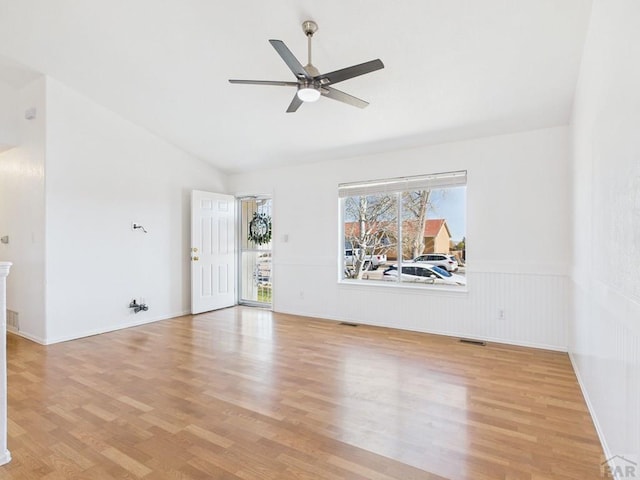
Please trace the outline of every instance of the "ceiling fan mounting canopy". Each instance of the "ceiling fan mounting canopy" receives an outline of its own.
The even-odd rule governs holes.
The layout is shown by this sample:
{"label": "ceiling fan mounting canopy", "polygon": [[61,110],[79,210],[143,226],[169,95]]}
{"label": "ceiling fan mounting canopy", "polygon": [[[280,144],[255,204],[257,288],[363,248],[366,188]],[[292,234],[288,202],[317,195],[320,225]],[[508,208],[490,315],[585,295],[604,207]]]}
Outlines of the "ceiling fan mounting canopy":
{"label": "ceiling fan mounting canopy", "polygon": [[289,113],[297,111],[302,103],[316,101],[322,96],[329,98],[361,108],[367,107],[368,102],[331,87],[331,85],[358,76],[384,68],[382,61],[378,59],[331,72],[322,75],[312,63],[312,37],[318,29],[317,24],[311,20],[302,22],[302,29],[307,37],[308,49],[308,60],[306,66],[302,65],[281,40],[268,40],[296,77],[296,82],[288,81],[240,80],[230,79],[229,83],[236,84],[267,85],[276,86],[293,86],[297,87],[297,92],[287,110]]}
{"label": "ceiling fan mounting canopy", "polygon": [[311,36],[318,30],[318,26],[315,22],[311,20],[307,20],[302,23],[302,27],[304,32],[306,36]]}

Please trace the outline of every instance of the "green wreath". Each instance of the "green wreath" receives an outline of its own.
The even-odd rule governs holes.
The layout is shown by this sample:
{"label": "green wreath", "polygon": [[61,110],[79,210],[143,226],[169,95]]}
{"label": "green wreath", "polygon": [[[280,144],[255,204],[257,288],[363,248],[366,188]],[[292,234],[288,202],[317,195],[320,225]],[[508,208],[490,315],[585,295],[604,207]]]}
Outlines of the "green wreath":
{"label": "green wreath", "polygon": [[272,232],[271,217],[263,213],[255,212],[252,219],[249,224],[249,231],[248,240],[258,245],[266,244],[270,242],[272,237]]}

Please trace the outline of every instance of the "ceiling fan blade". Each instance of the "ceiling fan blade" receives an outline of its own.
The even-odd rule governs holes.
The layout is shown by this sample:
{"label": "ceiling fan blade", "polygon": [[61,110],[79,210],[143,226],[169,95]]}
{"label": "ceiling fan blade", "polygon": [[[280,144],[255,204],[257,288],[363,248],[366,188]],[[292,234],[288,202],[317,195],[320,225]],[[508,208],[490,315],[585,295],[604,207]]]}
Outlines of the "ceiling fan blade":
{"label": "ceiling fan blade", "polygon": [[312,78],[305,70],[301,64],[284,43],[283,41],[279,40],[268,40],[297,78],[303,78],[311,80]]}
{"label": "ceiling fan blade", "polygon": [[298,108],[302,105],[303,101],[298,97],[297,92],[296,92],[287,110],[286,111],[287,113],[291,113],[296,112]]}
{"label": "ceiling fan blade", "polygon": [[334,88],[328,87],[322,87],[321,92],[322,96],[343,102],[356,107],[364,108],[370,104],[365,101],[341,91]]}
{"label": "ceiling fan blade", "polygon": [[380,59],[376,59],[371,61],[349,67],[324,74],[319,75],[314,78],[314,80],[319,80],[323,86],[324,85],[334,84],[355,77],[375,71],[384,68],[384,65]]}
{"label": "ceiling fan blade", "polygon": [[279,81],[274,81],[252,80],[247,80],[229,79],[229,82],[233,84],[238,84],[261,85],[284,86],[297,86],[298,84],[297,82]]}

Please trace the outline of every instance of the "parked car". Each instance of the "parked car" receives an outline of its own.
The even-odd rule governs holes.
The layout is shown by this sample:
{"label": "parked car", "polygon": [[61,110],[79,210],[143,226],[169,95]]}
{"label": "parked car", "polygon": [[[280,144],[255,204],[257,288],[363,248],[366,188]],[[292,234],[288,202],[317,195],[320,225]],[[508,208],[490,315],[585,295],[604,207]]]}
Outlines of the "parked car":
{"label": "parked car", "polygon": [[[401,282],[409,282],[433,284],[456,285],[466,285],[466,278],[460,275],[451,273],[440,267],[422,263],[406,263],[402,265]],[[386,269],[383,273],[383,280],[393,281],[397,281],[398,273],[398,266],[394,264]]]}
{"label": "parked car", "polygon": [[[376,270],[382,265],[386,263],[387,259],[386,254],[377,254],[373,255],[367,254],[364,258],[363,270]],[[345,265],[348,267],[354,267],[357,257],[361,251],[360,249],[345,249]]]}
{"label": "parked car", "polygon": [[458,262],[454,256],[449,254],[425,254],[417,257],[412,261],[416,262],[427,263],[433,265],[446,269],[449,272],[454,272],[458,270],[459,266]]}

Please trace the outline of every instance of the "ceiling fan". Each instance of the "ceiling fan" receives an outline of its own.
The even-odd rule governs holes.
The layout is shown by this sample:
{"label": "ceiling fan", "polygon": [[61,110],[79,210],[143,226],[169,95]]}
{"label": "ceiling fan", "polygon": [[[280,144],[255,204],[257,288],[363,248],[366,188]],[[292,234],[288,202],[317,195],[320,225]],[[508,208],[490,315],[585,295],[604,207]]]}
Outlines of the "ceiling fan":
{"label": "ceiling fan", "polygon": [[303,67],[282,40],[268,40],[296,77],[296,81],[235,80],[230,78],[229,83],[236,84],[265,85],[280,86],[297,86],[297,91],[287,110],[288,113],[294,112],[305,102],[315,102],[322,96],[346,103],[361,108],[366,107],[369,103],[365,101],[334,88],[331,85],[384,68],[382,61],[378,59],[327,73],[321,74],[311,61],[311,40],[318,27],[315,22],[308,20],[301,25],[308,40],[308,64]]}

